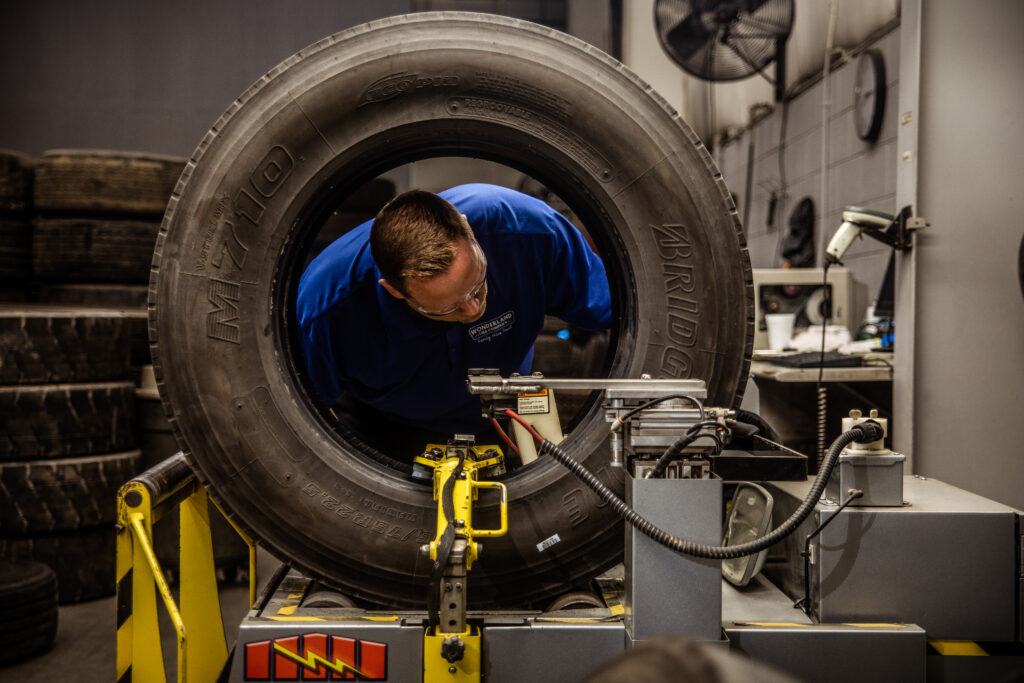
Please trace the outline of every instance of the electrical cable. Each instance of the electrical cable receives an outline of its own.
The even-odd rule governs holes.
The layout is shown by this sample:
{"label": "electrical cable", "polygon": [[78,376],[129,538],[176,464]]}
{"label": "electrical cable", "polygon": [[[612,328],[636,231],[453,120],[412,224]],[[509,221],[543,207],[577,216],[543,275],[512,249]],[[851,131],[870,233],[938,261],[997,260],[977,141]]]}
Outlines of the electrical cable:
{"label": "electrical cable", "polygon": [[717,444],[716,454],[720,452],[724,446],[717,434],[711,433],[701,434],[700,431],[703,427],[712,426],[721,431],[721,425],[713,421],[704,421],[690,427],[687,432],[669,447],[665,451],[659,458],[653,469],[649,471],[645,478],[661,478],[670,462],[680,454],[682,450],[701,437],[711,437]]}
{"label": "electrical cable", "polygon": [[682,437],[672,444],[662,455],[656,463],[654,468],[648,472],[645,478],[661,478],[666,470],[670,461],[675,458],[688,446],[700,436],[699,431],[689,431]]}
{"label": "electrical cable", "polygon": [[492,417],[490,420],[494,429],[499,436],[521,460],[522,457],[519,449],[502,428],[496,419]]}
{"label": "electrical cable", "polygon": [[848,496],[836,510],[827,518],[811,533],[805,538],[804,549],[801,554],[804,560],[804,597],[794,603],[794,607],[802,609],[806,614],[810,615],[810,543],[838,514],[855,500],[861,498],[865,493],[860,489],[850,489]]}
{"label": "electrical cable", "polygon": [[612,433],[618,431],[622,425],[636,414],[659,403],[674,399],[684,399],[693,403],[698,408],[701,423],[706,420],[706,414],[702,403],[697,399],[692,396],[684,394],[670,394],[644,403],[628,411],[612,423],[611,429]]}
{"label": "electrical cable", "polygon": [[827,435],[827,388],[823,383],[823,377],[826,333],[827,325],[831,318],[832,310],[831,292],[827,276],[830,262],[826,259],[823,269],[824,274],[822,287],[824,312],[822,324],[822,335],[818,377],[816,385],[816,396],[817,412],[815,461],[812,471],[817,472],[824,460]]}
{"label": "electrical cable", "polygon": [[787,181],[785,165],[786,135],[788,120],[788,100],[784,97],[780,102],[780,125],[777,157],[780,186],[780,199],[784,202],[787,194]]}
{"label": "electrical cable", "polygon": [[516,421],[527,430],[534,439],[539,443],[543,442],[545,439],[529,423],[514,411],[510,409],[506,409],[505,412],[510,418]]}
{"label": "electrical cable", "polygon": [[824,458],[825,445],[827,437],[827,406],[828,402],[827,389],[824,385],[819,383],[816,387],[816,412],[817,416],[816,435],[816,446],[814,454],[814,460],[811,471],[816,473],[819,469]]}
{"label": "electrical cable", "polygon": [[869,368],[873,367],[882,368],[887,368],[891,371],[894,370],[893,364],[884,358],[869,358],[866,360],[864,360],[864,365]]}
{"label": "electrical cable", "polygon": [[[779,201],[782,207],[786,207],[787,189],[787,180],[785,170],[785,161],[786,139],[788,119],[788,102],[784,97],[780,104],[780,125],[777,157],[778,163],[778,170],[780,182]],[[775,248],[776,257],[783,260],[781,254],[783,242],[786,232],[785,230],[780,230],[777,236]]]}
{"label": "electrical cable", "polygon": [[[841,434],[832,444],[822,467],[814,481],[806,498],[791,516],[773,531],[754,541],[734,546],[714,546],[696,543],[674,536],[657,527],[630,507],[592,473],[550,441],[540,439],[539,454],[549,455],[568,469],[612,507],[614,511],[638,530],[651,538],[656,542],[678,553],[708,559],[732,559],[757,553],[775,544],[793,532],[809,515],[820,498],[841,452],[849,443],[874,441],[883,437],[883,430],[877,422],[866,421]],[[512,410],[506,410],[507,415],[525,425],[525,421]]]}
{"label": "electrical cable", "polygon": [[820,386],[823,380],[824,358],[825,354],[827,325],[831,321],[832,315],[832,306],[831,293],[827,276],[830,265],[830,262],[826,260],[823,269],[823,284],[822,288],[823,296],[822,300],[824,311],[822,323],[822,331],[819,368],[817,383]]}

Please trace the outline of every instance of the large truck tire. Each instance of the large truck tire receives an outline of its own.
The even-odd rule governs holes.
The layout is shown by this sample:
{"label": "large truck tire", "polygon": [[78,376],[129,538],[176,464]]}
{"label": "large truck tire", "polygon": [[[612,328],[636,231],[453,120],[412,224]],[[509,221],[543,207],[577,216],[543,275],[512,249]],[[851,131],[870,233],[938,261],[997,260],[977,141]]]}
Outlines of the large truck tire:
{"label": "large truck tire", "polygon": [[52,645],[56,636],[58,621],[58,594],[57,577],[51,568],[41,563],[29,561],[16,562],[0,558],[0,666],[26,659],[49,649]]}
{"label": "large truck tire", "polygon": [[23,154],[9,150],[0,150],[0,281],[19,282],[30,279],[32,275],[31,253],[32,229],[30,212],[32,195],[33,159]]}
{"label": "large truck tire", "polygon": [[23,153],[11,150],[0,149],[0,212],[12,212],[21,213],[29,211],[32,207],[32,188],[34,160]]}
{"label": "large truck tire", "polygon": [[0,281],[20,281],[29,280],[33,275],[32,262],[32,222],[26,218],[10,217],[0,214]]}
{"label": "large truck tire", "polygon": [[37,301],[51,305],[118,308],[144,310],[148,296],[148,280],[146,284],[58,283],[41,284],[38,288]]}
{"label": "large truck tire", "polygon": [[117,452],[132,449],[136,444],[136,400],[134,383],[116,382],[21,386],[0,386],[0,463]]}
{"label": "large truck tire", "polygon": [[0,385],[88,382],[126,379],[130,373],[129,368],[131,336],[140,317],[145,319],[146,312],[99,308],[82,308],[28,304],[0,309]]}
{"label": "large truck tire", "polygon": [[0,534],[7,535],[72,530],[115,522],[117,493],[121,486],[141,471],[141,451],[135,450],[121,453],[54,460],[0,463]]}
{"label": "large truck tire", "polygon": [[21,537],[0,537],[0,557],[14,561],[36,561],[47,565],[56,573],[58,586],[58,600],[61,605],[80,602],[114,594],[116,586],[116,531],[113,523],[71,531],[39,534]]}
{"label": "large truck tire", "polygon": [[[669,106],[628,69],[591,46],[549,29],[506,18],[462,13],[422,13],[377,21],[328,37],[286,60],[239,97],[200,143],[168,204],[154,258],[150,311],[152,349],[158,385],[177,439],[202,481],[239,524],[285,561],[359,599],[390,605],[423,605],[431,563],[418,549],[435,535],[435,511],[430,486],[413,480],[338,432],[314,402],[296,343],[294,300],[304,254],[324,219],[346,194],[392,167],[416,159],[464,154],[500,162],[533,176],[566,201],[586,226],[606,264],[613,293],[614,317],[605,372],[613,377],[693,377],[707,381],[710,405],[738,406],[752,347],[752,289],[749,259],[734,204],[705,146]],[[546,459],[509,474],[509,534],[485,541],[481,560],[470,573],[469,602],[474,605],[524,605],[563,593],[621,559],[624,532],[615,514],[561,466]],[[565,450],[614,488],[622,490],[622,471],[608,467],[607,426],[594,402],[564,443]],[[483,494],[474,521],[483,528],[496,518],[497,500]]]}
{"label": "large truck tire", "polygon": [[47,151],[35,164],[34,206],[37,210],[51,214],[58,212],[110,212],[159,215],[164,209],[168,198],[186,161],[177,157],[123,151],[76,149]]}
{"label": "large truck tire", "polygon": [[37,277],[44,280],[121,283],[143,283],[148,280],[150,264],[158,227],[157,221],[147,221],[85,217],[75,218],[47,219],[40,218],[35,221],[32,237],[32,266]]}

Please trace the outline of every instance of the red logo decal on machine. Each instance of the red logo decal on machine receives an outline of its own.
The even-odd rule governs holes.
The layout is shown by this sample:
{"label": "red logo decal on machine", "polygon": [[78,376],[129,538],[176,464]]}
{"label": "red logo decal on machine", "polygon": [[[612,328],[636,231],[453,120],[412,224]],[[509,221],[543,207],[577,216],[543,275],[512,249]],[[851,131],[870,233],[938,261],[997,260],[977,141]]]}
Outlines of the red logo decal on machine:
{"label": "red logo decal on machine", "polygon": [[245,643],[244,681],[352,680],[369,681],[387,680],[387,644],[319,633],[308,634]]}

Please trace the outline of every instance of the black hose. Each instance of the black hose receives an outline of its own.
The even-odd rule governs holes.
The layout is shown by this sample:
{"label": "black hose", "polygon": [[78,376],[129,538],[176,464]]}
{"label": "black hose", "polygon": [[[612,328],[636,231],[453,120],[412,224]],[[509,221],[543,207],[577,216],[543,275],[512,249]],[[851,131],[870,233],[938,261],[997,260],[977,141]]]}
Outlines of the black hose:
{"label": "black hose", "polygon": [[682,451],[685,448],[698,438],[699,434],[697,431],[688,431],[685,435],[673,443],[662,455],[658,460],[652,470],[648,473],[647,478],[661,478],[667,468],[668,463],[679,455]]}
{"label": "black hose", "polygon": [[689,401],[698,409],[701,423],[707,419],[703,405],[698,399],[686,394],[670,394],[646,402],[628,411],[611,424],[611,432],[618,431],[624,423],[640,412],[663,402],[674,399],[681,399]]}
{"label": "black hose", "polygon": [[736,558],[754,554],[777,543],[794,531],[809,515],[820,498],[840,453],[849,443],[875,441],[883,437],[882,427],[877,423],[868,421],[857,425],[840,435],[832,444],[807,497],[790,517],[772,532],[754,541],[734,546],[715,546],[699,544],[679,538],[657,527],[630,507],[580,463],[570,457],[556,445],[545,439],[540,445],[539,452],[550,455],[573,473],[584,483],[593,490],[623,518],[638,530],[662,545],[676,552],[696,557],[719,560]]}
{"label": "black hose", "polygon": [[717,447],[716,452],[720,452],[723,445],[721,439],[714,433],[701,434],[700,430],[706,426],[721,427],[717,422],[700,422],[692,427],[681,437],[676,441],[660,456],[653,469],[648,473],[647,478],[660,478],[664,473],[669,463],[694,441],[703,436],[711,437],[716,443]]}

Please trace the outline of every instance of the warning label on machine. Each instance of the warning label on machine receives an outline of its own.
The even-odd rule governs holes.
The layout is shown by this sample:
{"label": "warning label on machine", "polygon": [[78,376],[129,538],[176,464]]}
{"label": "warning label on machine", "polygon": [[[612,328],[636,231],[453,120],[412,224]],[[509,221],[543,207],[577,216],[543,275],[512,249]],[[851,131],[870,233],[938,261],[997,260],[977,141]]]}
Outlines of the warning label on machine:
{"label": "warning label on machine", "polygon": [[517,396],[517,413],[521,415],[546,414],[550,412],[550,401],[548,395],[548,390],[545,389],[540,392],[534,393],[519,393]]}

